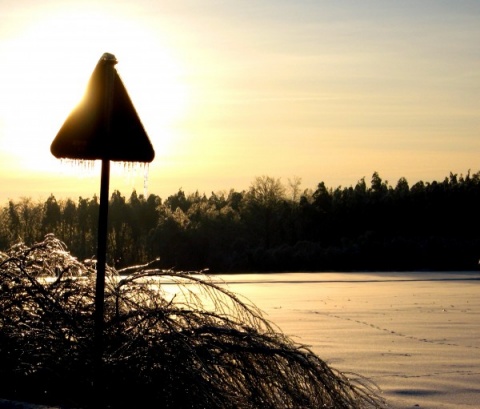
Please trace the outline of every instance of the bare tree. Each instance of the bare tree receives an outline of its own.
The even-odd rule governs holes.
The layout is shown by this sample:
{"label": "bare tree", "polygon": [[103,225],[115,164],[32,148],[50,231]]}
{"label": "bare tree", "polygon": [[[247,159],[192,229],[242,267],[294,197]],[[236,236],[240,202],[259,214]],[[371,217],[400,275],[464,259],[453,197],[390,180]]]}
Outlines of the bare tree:
{"label": "bare tree", "polygon": [[301,177],[294,175],[292,179],[288,178],[288,189],[290,194],[291,200],[296,203],[299,199],[300,195],[300,188],[302,181]]}

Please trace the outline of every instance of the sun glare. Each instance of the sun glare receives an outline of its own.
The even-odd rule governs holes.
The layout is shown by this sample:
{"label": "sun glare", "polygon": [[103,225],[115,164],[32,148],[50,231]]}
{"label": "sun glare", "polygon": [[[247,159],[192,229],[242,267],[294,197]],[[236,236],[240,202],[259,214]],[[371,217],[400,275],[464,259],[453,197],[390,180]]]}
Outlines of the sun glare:
{"label": "sun glare", "polygon": [[27,171],[58,172],[62,163],[50,154],[50,144],[69,113],[81,99],[91,74],[98,60],[105,51],[115,55],[119,61],[116,68],[123,81],[156,151],[157,157],[165,154],[172,146],[173,140],[172,133],[173,123],[186,111],[187,87],[180,81],[181,67],[172,54],[172,50],[162,43],[161,33],[143,24],[120,14],[113,15],[101,10],[83,10],[79,8],[63,10],[51,13],[24,31],[15,35],[0,47],[2,66],[0,85],[3,94],[4,105],[0,114],[0,148],[2,153],[14,158]]}

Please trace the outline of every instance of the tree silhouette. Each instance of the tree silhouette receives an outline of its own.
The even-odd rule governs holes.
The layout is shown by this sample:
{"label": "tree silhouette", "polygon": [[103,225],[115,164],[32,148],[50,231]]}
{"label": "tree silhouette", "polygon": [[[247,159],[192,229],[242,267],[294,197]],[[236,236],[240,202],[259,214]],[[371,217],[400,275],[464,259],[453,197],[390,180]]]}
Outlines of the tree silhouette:
{"label": "tree silhouette", "polygon": [[[464,176],[451,173],[441,181],[409,183],[406,178],[400,178],[393,188],[374,171],[369,186],[362,176],[354,186],[330,188],[323,182],[318,183],[315,190],[307,189],[297,196],[287,189],[278,178],[263,176],[255,178],[247,191],[212,192],[209,196],[195,192],[187,194],[181,189],[164,201],[154,194],[145,197],[133,191],[128,199],[117,190],[110,197],[108,254],[112,264],[118,267],[144,263],[160,258],[160,265],[190,270],[209,268],[212,272],[241,271],[331,270],[454,269],[477,269],[480,250],[480,218],[477,211],[480,206],[480,173],[469,173]],[[8,201],[0,212],[0,245],[6,248],[20,241],[30,244],[41,239],[48,233],[53,233],[68,245],[74,255],[81,259],[92,258],[96,253],[99,203],[98,197],[58,200],[51,194],[43,204],[28,198]]]}

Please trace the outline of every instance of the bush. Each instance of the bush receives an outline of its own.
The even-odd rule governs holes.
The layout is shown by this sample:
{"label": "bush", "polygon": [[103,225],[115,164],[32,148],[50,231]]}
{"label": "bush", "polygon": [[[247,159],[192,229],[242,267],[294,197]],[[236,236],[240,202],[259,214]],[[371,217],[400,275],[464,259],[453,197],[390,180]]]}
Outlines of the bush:
{"label": "bush", "polygon": [[201,274],[154,269],[152,263],[118,271],[106,266],[104,347],[101,372],[103,403],[95,397],[94,349],[95,261],[80,262],[69,254],[64,244],[50,234],[45,240],[30,247],[19,244],[0,254],[0,397],[64,407],[85,408],[93,407],[122,408],[148,407],[177,408],[377,408],[385,406],[373,384],[361,376],[344,374],[330,367],[306,347],[294,343],[265,319],[257,308]]}

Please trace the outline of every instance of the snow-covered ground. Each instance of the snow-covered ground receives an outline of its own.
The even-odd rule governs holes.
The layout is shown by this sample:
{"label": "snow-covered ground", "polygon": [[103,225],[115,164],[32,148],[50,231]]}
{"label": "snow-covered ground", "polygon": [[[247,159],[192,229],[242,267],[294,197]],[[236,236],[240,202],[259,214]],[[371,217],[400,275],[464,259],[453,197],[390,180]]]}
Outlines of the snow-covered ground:
{"label": "snow-covered ground", "polygon": [[247,297],[267,314],[267,318],[276,324],[297,342],[311,346],[315,353],[333,367],[345,372],[356,372],[376,382],[392,408],[455,409],[480,407],[480,273],[418,273],[300,273],[222,276],[229,282],[228,287],[235,292]]}

